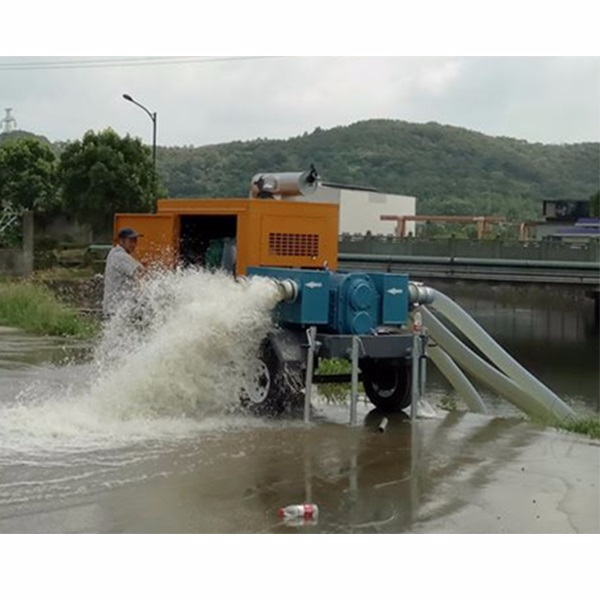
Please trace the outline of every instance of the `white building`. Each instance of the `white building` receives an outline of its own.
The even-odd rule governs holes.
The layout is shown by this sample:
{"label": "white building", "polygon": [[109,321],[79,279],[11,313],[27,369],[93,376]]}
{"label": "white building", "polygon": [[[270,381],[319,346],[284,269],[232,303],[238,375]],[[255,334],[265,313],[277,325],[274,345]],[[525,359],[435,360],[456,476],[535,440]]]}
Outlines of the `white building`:
{"label": "white building", "polygon": [[[374,235],[393,235],[396,231],[396,221],[381,221],[381,215],[398,216],[414,216],[416,212],[416,197],[382,193],[371,189],[325,183],[319,183],[318,188],[303,200],[319,202],[335,202],[340,204],[340,233],[364,235],[368,230]],[[406,234],[415,234],[415,222],[408,222],[406,226]]]}

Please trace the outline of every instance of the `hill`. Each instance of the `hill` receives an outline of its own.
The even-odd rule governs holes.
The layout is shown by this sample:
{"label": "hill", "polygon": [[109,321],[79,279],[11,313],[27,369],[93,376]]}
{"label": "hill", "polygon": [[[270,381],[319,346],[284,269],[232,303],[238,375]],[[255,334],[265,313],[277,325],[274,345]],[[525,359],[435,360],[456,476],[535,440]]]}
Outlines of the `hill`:
{"label": "hill", "polygon": [[46,138],[27,131],[21,130],[15,130],[13,131],[0,133],[0,145],[18,139],[36,139],[44,143],[53,146],[47,138]]}
{"label": "hill", "polygon": [[417,124],[393,120],[370,120],[327,130],[317,129],[311,133],[286,140],[259,140],[198,147],[158,148],[158,168],[171,197],[222,196],[244,196],[248,194],[250,178],[256,173],[305,170],[313,162],[324,181],[372,187],[384,192],[417,196],[419,213],[428,214],[443,212],[447,214],[502,214],[511,218],[525,218],[538,214],[542,199],[587,199],[599,188],[600,143],[586,143],[563,145],[548,145],[505,137],[494,137],[462,128],[434,123]]}

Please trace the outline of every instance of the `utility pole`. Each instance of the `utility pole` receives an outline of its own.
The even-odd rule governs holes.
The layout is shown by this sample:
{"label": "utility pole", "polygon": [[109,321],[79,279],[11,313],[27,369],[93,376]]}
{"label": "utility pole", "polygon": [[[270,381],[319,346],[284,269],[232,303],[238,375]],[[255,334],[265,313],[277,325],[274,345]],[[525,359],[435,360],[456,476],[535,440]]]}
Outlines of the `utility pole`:
{"label": "utility pole", "polygon": [[153,193],[155,193],[156,181],[156,145],[157,123],[157,112],[151,112],[144,106],[135,100],[128,94],[123,94],[122,97],[126,100],[134,104],[142,109],[147,113],[151,120],[153,125],[152,151],[153,169],[153,176],[152,183]]}

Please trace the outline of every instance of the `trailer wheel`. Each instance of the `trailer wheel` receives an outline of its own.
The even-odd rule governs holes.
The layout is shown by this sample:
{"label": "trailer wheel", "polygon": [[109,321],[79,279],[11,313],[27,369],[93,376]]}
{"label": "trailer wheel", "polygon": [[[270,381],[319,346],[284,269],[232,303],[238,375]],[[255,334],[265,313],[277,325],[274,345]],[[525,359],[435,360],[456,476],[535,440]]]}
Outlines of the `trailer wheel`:
{"label": "trailer wheel", "polygon": [[373,360],[366,360],[361,363],[362,380],[366,395],[375,407],[384,411],[397,412],[410,406],[411,400],[412,370],[409,363],[405,361]]}
{"label": "trailer wheel", "polygon": [[262,345],[258,356],[250,363],[241,397],[242,405],[249,410],[260,415],[274,415],[281,414],[287,407],[296,404],[299,398],[303,398],[301,370],[291,365],[282,364],[278,359],[269,341],[265,341]]}

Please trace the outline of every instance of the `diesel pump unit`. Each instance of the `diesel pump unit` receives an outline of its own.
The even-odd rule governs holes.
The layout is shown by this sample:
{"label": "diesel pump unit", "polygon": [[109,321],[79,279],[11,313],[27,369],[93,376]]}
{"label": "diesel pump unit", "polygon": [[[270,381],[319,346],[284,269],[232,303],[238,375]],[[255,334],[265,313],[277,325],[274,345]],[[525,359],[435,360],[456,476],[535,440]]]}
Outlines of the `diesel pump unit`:
{"label": "diesel pump unit", "polygon": [[[307,368],[317,369],[320,358],[350,358],[353,339],[359,339],[359,372],[367,397],[377,407],[387,411],[402,410],[411,404],[411,363],[413,336],[407,325],[412,304],[429,302],[428,290],[410,282],[406,274],[347,272],[338,270],[339,207],[336,203],[316,201],[311,197],[320,183],[315,168],[297,173],[260,173],[251,178],[249,198],[199,198],[158,200],[154,214],[116,214],[113,230],[128,226],[141,233],[136,254],[144,264],[158,263],[169,267],[193,265],[211,269],[224,269],[239,277],[266,277],[276,282],[281,292],[281,300],[273,314],[275,327],[261,345],[260,356],[248,361],[253,369],[243,394],[243,402],[276,414],[302,398]],[[314,347],[307,343],[308,328],[316,328]],[[307,360],[309,347],[314,354]]]}

